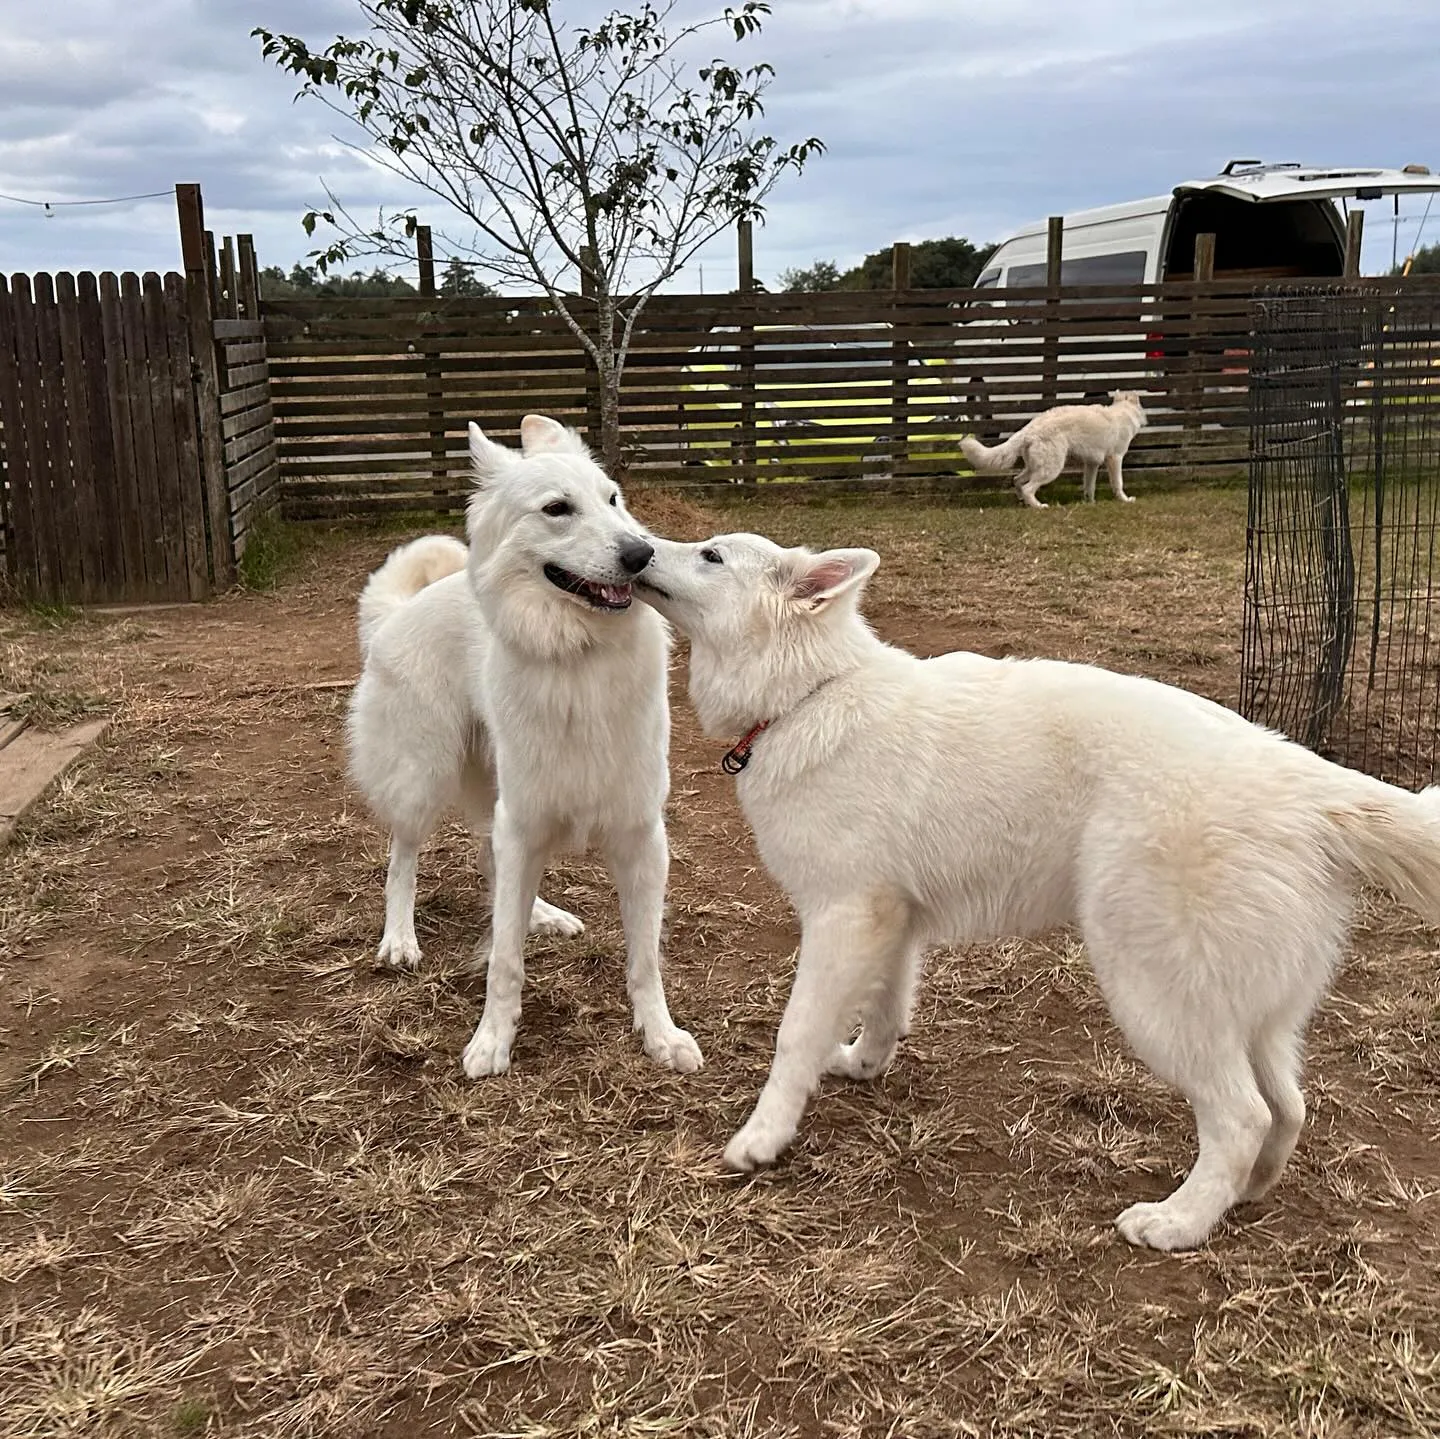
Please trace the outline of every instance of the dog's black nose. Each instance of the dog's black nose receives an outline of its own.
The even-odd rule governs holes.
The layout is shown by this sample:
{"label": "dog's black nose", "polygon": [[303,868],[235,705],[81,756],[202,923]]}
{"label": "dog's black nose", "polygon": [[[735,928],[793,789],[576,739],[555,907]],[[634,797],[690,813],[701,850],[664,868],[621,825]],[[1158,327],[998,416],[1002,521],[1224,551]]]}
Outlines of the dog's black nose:
{"label": "dog's black nose", "polygon": [[648,565],[654,554],[653,546],[642,540],[635,538],[625,540],[619,547],[618,556],[620,563],[626,572],[633,575],[641,572]]}

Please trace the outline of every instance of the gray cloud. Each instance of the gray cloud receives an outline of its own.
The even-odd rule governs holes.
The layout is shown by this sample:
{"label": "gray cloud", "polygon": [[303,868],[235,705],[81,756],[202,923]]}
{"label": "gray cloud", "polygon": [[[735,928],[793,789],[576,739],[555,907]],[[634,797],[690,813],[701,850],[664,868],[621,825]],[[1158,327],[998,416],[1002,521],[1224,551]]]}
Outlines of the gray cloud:
{"label": "gray cloud", "polygon": [[[1433,57],[1440,49],[1440,12],[1424,0],[1380,0],[1360,8],[1330,0],[1215,0],[1203,8],[1162,0],[1144,6],[1105,0],[1077,8],[1054,0],[778,0],[764,35],[737,53],[776,65],[766,126],[786,140],[817,133],[830,149],[806,176],[776,193],[756,246],[762,276],[823,256],[847,264],[895,239],[957,233],[985,241],[1043,215],[1161,192],[1238,154],[1326,163],[1422,163],[1440,112]],[[295,81],[261,60],[252,25],[297,30],[320,42],[355,26],[352,0],[69,0],[63,10],[0,0],[0,193],[55,200],[127,195],[198,179],[215,229],[254,232],[262,262],[289,266],[310,248],[298,219],[329,183],[359,215],[418,198],[334,142],[342,124],[317,103],[293,103]],[[172,267],[179,261],[172,206],[165,200],[112,208],[60,208],[53,220],[34,208],[0,202],[0,270]],[[683,278],[715,290],[734,284],[733,240],[718,239]],[[1388,201],[1371,207],[1367,266],[1388,264],[1391,245]],[[1406,201],[1400,250],[1411,244],[1422,203]],[[691,14],[711,7],[683,0]],[[1440,239],[1440,216],[1426,237]]]}

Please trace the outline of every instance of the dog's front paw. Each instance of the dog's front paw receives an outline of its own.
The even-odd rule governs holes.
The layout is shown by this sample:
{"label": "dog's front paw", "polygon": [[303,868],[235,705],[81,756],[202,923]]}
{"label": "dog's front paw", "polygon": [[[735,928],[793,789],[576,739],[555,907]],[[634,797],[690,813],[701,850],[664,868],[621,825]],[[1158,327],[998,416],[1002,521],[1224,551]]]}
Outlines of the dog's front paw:
{"label": "dog's front paw", "polygon": [[510,1066],[510,1051],[513,1034],[506,1034],[482,1021],[462,1054],[462,1067],[467,1077],[473,1080],[507,1073]]}
{"label": "dog's front paw", "polygon": [[1164,1251],[1187,1250],[1202,1244],[1209,1235],[1212,1225],[1197,1223],[1196,1218],[1173,1205],[1173,1201],[1158,1202],[1143,1202],[1132,1205],[1117,1217],[1115,1224],[1122,1236],[1131,1243]]}
{"label": "dog's front paw", "polygon": [[696,1041],[688,1031],[676,1026],[653,1035],[647,1033],[644,1037],[644,1045],[646,1052],[652,1060],[679,1073],[693,1073],[703,1067],[703,1055]]}
{"label": "dog's front paw", "polygon": [[730,1170],[741,1173],[750,1173],[774,1164],[782,1152],[788,1147],[793,1135],[775,1131],[762,1124],[757,1124],[752,1118],[731,1140],[723,1152],[723,1163]]}
{"label": "dog's front paw", "polygon": [[377,962],[382,967],[405,971],[414,971],[418,966],[422,956],[421,950],[415,937],[411,935],[392,936],[387,934],[383,937],[377,951]]}
{"label": "dog's front paw", "polygon": [[1125,503],[1134,503],[1135,497],[1127,495],[1120,495],[1120,500]]}
{"label": "dog's front paw", "polygon": [[531,934],[569,939],[581,935],[584,931],[584,923],[571,913],[538,898],[533,906],[528,929]]}

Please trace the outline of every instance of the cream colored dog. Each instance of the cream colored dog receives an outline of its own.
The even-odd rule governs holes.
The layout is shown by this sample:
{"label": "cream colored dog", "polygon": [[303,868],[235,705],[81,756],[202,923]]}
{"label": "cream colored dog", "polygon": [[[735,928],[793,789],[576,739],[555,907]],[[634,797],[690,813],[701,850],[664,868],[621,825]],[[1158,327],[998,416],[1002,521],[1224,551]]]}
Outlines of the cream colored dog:
{"label": "cream colored dog", "polygon": [[668,788],[667,626],[649,607],[633,604],[633,579],[651,559],[652,544],[577,434],[545,416],[524,417],[519,453],[493,442],[473,423],[468,429],[475,488],[467,513],[468,547],[444,536],[426,536],[396,550],[368,582],[358,607],[364,668],[348,718],[350,772],[392,837],[380,961],[412,970],[421,958],[413,916],[419,850],[445,810],[460,810],[492,864],[492,928],[485,1010],[461,1061],[469,1078],[506,1073],[520,1013],[525,932],[578,935],[581,921],[537,896],[543,868],[554,851],[593,845],[601,849],[618,890],[628,953],[627,982],[635,1023],[652,1060],[684,1073],[700,1069],[703,1056],[691,1035],[671,1021],[661,978],[660,945],[668,856],[663,814]]}
{"label": "cream colored dog", "polygon": [[1382,886],[1426,916],[1440,922],[1440,789],[1413,794],[1333,764],[1213,703],[1167,685],[1083,665],[953,653],[925,661],[880,642],[856,611],[859,592],[879,561],[871,550],[789,551],[755,535],[729,535],[691,546],[654,539],[655,555],[634,588],[691,638],[690,694],[707,733],[743,738],[727,757],[765,864],[796,906],[802,929],[799,961],[769,1077],[750,1117],[725,1150],[726,1163],[745,1172],[770,1163],[788,1146],[822,1073],[868,1078],[886,1069],[907,1029],[922,950],[1077,925],[1113,1016],[1138,1056],[1188,1098],[1198,1127],[1199,1155],[1186,1181],[1164,1201],[1132,1204],[1116,1221],[1127,1240],[1167,1250],[1199,1245],[1234,1202],[1260,1197],[1276,1182],[1296,1143],[1306,1111],[1298,1080],[1303,1029],[1342,958],[1354,890],[1362,878]]}
{"label": "cream colored dog", "polygon": [[961,441],[961,450],[975,469],[987,472],[1022,467],[1013,482],[1022,502],[1033,508],[1049,507],[1035,498],[1038,490],[1058,477],[1068,462],[1077,462],[1082,466],[1084,497],[1088,503],[1094,500],[1098,467],[1105,463],[1112,492],[1120,501],[1131,502],[1123,487],[1122,462],[1132,440],[1148,421],[1137,392],[1116,390],[1109,405],[1064,405],[1039,415],[1001,445],[990,449],[971,437]]}

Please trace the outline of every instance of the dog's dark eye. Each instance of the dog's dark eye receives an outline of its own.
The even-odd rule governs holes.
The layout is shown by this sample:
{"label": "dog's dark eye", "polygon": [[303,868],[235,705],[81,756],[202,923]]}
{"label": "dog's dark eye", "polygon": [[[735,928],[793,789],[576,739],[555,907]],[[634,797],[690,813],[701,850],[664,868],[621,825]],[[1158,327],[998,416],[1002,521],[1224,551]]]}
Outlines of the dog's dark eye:
{"label": "dog's dark eye", "polygon": [[610,497],[608,503],[612,506],[616,506],[618,501],[618,492],[614,492]]}
{"label": "dog's dark eye", "polygon": [[542,511],[545,515],[558,518],[570,515],[573,511],[571,504],[564,500],[557,500],[544,506]]}
{"label": "dog's dark eye", "polygon": [[700,551],[701,558],[706,562],[712,564],[723,564],[723,559],[718,551],[712,548],[707,548]]}

